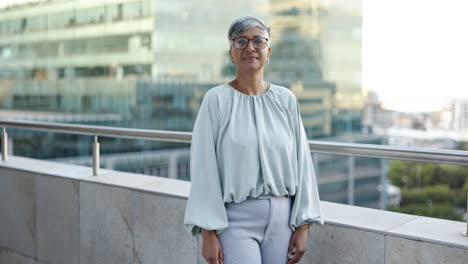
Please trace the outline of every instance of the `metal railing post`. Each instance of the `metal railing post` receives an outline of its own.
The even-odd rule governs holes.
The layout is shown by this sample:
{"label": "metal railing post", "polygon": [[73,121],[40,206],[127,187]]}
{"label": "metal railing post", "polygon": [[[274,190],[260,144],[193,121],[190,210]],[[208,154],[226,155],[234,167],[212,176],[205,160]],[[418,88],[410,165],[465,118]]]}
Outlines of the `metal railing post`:
{"label": "metal railing post", "polygon": [[468,187],[467,189],[467,204],[466,219],[466,228],[465,232],[462,232],[462,235],[466,237],[468,237]]}
{"label": "metal railing post", "polygon": [[380,194],[380,209],[382,210],[386,210],[387,204],[387,178],[388,173],[387,164],[388,160],[382,159],[380,161],[380,184],[379,188]]}
{"label": "metal railing post", "polygon": [[99,165],[100,159],[99,148],[99,144],[97,140],[97,136],[94,137],[93,148],[93,176],[97,176],[99,174],[99,170],[100,164]]}
{"label": "metal railing post", "polygon": [[6,128],[4,127],[3,126],[2,139],[2,160],[5,161],[6,161],[8,157],[7,153],[8,149],[8,137],[6,132]]}
{"label": "metal railing post", "polygon": [[348,159],[348,204],[350,205],[354,205],[355,203],[355,160],[354,156],[349,156]]}

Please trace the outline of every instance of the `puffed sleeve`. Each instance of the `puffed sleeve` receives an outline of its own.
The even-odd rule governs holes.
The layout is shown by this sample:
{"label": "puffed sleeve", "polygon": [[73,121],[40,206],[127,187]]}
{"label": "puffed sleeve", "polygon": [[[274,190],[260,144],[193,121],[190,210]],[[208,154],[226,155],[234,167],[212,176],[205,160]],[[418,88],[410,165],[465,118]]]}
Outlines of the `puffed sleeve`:
{"label": "puffed sleeve", "polygon": [[204,97],[197,116],[193,130],[192,137],[190,155],[190,165],[191,187],[184,218],[184,228],[194,236],[200,233],[202,228],[209,230],[217,230],[218,234],[228,226],[228,222],[223,200],[217,162],[216,151],[216,144],[218,132],[220,114],[218,108],[216,96],[208,92]]}
{"label": "puffed sleeve", "polygon": [[294,97],[294,105],[292,111],[292,116],[294,128],[297,151],[297,162],[298,184],[291,213],[290,224],[293,230],[294,230],[298,227],[307,223],[311,224],[314,223],[324,224],[323,215],[321,210],[318,189],[311,154],[302,120],[301,120],[299,104],[296,97]]}

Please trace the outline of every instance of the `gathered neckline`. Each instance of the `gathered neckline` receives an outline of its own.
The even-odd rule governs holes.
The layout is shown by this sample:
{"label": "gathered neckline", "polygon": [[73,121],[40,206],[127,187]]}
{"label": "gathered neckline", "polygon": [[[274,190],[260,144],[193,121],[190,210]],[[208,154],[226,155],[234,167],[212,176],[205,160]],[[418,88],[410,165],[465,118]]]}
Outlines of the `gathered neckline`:
{"label": "gathered neckline", "polygon": [[267,94],[271,89],[272,83],[269,83],[269,85],[267,89],[261,94],[255,95],[249,95],[242,92],[241,92],[229,84],[227,83],[225,83],[225,85],[232,89],[236,92],[243,96],[250,97],[261,97]]}

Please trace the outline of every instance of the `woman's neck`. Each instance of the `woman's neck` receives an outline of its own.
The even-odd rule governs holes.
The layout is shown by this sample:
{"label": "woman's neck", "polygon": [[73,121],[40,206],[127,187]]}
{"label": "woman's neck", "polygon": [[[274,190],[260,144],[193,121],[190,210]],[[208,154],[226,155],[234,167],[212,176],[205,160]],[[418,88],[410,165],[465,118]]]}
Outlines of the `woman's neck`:
{"label": "woman's neck", "polygon": [[263,73],[259,73],[261,74],[257,74],[251,75],[253,74],[245,75],[237,74],[236,78],[232,81],[230,83],[231,87],[232,86],[241,92],[245,94],[252,95],[256,95],[263,94],[269,86],[263,80]]}

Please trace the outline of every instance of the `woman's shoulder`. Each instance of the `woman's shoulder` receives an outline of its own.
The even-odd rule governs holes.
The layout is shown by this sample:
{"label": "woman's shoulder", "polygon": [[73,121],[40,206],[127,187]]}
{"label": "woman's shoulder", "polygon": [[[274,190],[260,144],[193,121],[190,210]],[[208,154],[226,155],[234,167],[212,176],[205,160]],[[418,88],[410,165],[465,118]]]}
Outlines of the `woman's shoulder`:
{"label": "woman's shoulder", "polygon": [[223,84],[219,85],[209,89],[205,94],[204,97],[205,98],[208,100],[213,100],[216,98],[220,99],[224,97],[229,94],[229,90],[226,84]]}
{"label": "woman's shoulder", "polygon": [[279,85],[271,84],[270,88],[275,95],[274,98],[276,98],[276,100],[280,100],[282,103],[290,108],[296,105],[297,99],[296,95],[289,89],[285,87]]}
{"label": "woman's shoulder", "polygon": [[283,86],[278,85],[271,83],[271,85],[270,89],[274,90],[272,91],[274,92],[281,96],[283,96],[289,99],[295,99],[296,97],[294,93],[289,89]]}
{"label": "woman's shoulder", "polygon": [[228,88],[225,84],[221,84],[221,85],[216,86],[207,90],[205,94],[203,96],[203,102],[206,106],[212,110],[222,113],[223,113],[225,109],[229,103],[229,101],[228,97],[230,97],[229,89]]}

